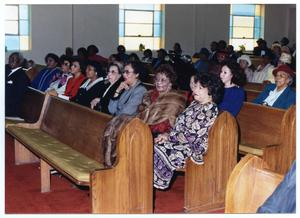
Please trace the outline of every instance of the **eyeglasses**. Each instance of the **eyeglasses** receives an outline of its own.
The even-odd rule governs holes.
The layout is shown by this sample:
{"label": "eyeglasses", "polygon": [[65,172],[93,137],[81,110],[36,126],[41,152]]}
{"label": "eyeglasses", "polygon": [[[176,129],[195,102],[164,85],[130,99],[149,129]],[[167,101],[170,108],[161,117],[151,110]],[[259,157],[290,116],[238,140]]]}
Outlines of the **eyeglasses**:
{"label": "eyeglasses", "polygon": [[118,73],[118,72],[113,70],[109,70],[108,73],[113,73],[111,74]]}
{"label": "eyeglasses", "polygon": [[64,62],[63,65],[68,66],[70,66],[70,63],[66,62]]}
{"label": "eyeglasses", "polygon": [[73,64],[70,66],[75,67],[79,67],[79,65]]}
{"label": "eyeglasses", "polygon": [[125,74],[129,74],[134,72],[131,72],[127,70],[126,70],[122,73]]}
{"label": "eyeglasses", "polygon": [[155,79],[155,81],[154,79],[155,83],[168,83],[169,81],[169,79]]}

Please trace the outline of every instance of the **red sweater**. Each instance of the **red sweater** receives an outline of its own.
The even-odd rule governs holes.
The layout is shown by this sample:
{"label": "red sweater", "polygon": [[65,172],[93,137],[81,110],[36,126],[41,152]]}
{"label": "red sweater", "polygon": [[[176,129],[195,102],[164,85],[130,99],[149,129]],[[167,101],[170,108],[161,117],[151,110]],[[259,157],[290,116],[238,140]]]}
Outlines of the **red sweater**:
{"label": "red sweater", "polygon": [[66,88],[64,95],[69,97],[70,100],[72,100],[76,95],[78,91],[78,90],[82,84],[85,79],[86,79],[84,75],[82,74],[77,78],[74,77],[69,79],[67,83]]}

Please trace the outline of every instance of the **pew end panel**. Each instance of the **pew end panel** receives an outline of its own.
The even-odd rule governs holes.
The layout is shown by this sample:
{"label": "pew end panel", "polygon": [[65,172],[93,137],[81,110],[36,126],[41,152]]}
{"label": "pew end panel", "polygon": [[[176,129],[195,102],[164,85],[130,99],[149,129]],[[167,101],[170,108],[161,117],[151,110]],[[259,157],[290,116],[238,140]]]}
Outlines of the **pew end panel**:
{"label": "pew end panel", "polygon": [[225,191],[228,178],[230,174],[237,162],[238,132],[237,124],[235,118],[227,112],[222,112],[217,119],[209,131],[208,146],[208,151],[206,155],[204,164],[200,166],[195,164],[190,160],[187,161],[185,176],[185,183],[184,206],[185,212],[206,212],[224,208],[225,200]]}
{"label": "pew end panel", "polygon": [[296,106],[291,106],[286,112],[283,117],[281,125],[280,141],[280,145],[278,146],[267,147],[264,151],[263,155],[263,159],[268,165],[270,169],[278,173],[283,174],[287,173],[292,163],[296,158]]}
{"label": "pew end panel", "polygon": [[92,202],[92,213],[153,213],[153,141],[151,132],[148,126],[138,119],[134,117],[121,131],[121,133],[118,137],[117,160],[115,165],[113,168],[100,170],[91,173],[91,185],[90,189]]}
{"label": "pew end panel", "polygon": [[227,183],[226,194],[225,213],[256,213],[257,210],[272,193],[283,179],[283,175],[275,173],[267,169],[268,167],[266,163],[260,158],[254,155],[249,154],[244,157],[241,160],[236,166],[232,172]]}

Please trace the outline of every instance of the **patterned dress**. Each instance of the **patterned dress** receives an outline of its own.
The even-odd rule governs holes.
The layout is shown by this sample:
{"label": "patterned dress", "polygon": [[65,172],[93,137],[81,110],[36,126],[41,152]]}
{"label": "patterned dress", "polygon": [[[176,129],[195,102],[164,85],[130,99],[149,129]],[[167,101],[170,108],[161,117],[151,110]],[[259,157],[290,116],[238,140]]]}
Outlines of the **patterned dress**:
{"label": "patterned dress", "polygon": [[208,133],[209,129],[213,124],[218,114],[218,108],[216,104],[212,102],[201,104],[194,100],[189,107],[183,112],[179,116],[176,120],[175,125],[171,131],[168,140],[165,142],[154,145],[154,187],[161,189],[166,189],[169,185],[173,175],[174,170],[177,168],[185,168],[185,160],[190,157],[195,164],[204,164],[203,157],[208,148]]}

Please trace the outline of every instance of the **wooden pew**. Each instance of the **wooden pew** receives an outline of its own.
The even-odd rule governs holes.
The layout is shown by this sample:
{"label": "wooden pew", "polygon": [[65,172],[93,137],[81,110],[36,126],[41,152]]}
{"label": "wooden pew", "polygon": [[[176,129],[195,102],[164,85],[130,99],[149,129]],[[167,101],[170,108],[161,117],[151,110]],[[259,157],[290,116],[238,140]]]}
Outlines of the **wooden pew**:
{"label": "wooden pew", "polygon": [[27,69],[25,70],[27,71],[25,71],[27,75],[31,82],[34,78],[35,78],[40,71],[42,69],[46,67],[45,65],[36,64],[36,65],[31,68]]}
{"label": "wooden pew", "polygon": [[13,124],[21,122],[34,123],[35,121],[36,123],[39,118],[42,109],[43,101],[44,103],[45,94],[42,92],[38,90],[31,87],[27,87],[26,91],[22,100],[20,111],[20,119],[10,118],[6,118],[5,121],[6,125]]}
{"label": "wooden pew", "polygon": [[255,155],[262,156],[264,161],[266,161],[271,170],[283,174],[287,172],[291,164],[295,158],[296,152],[295,153],[296,139],[295,135],[296,123],[295,116],[296,110],[294,105],[287,110],[284,110],[255,104],[247,102],[244,102],[242,109],[237,116],[237,120],[239,127],[239,154],[245,154],[250,153]]}
{"label": "wooden pew", "polygon": [[248,82],[244,87],[244,89],[246,93],[246,100],[247,102],[251,102],[263,91],[265,87],[268,83],[267,82],[261,83],[252,83]]}
{"label": "wooden pew", "polygon": [[15,146],[23,148],[23,153],[27,153],[27,161],[22,154],[22,163],[32,162],[31,155],[40,159],[41,181],[41,192],[50,192],[50,169],[54,168],[77,185],[89,186],[90,190],[91,212],[96,213],[153,213],[153,153],[152,136],[149,127],[140,120],[136,118],[132,119],[120,132],[117,139],[117,160],[113,167],[110,168],[104,167],[104,148],[102,145],[102,138],[104,129],[107,123],[111,120],[111,116],[81,106],[52,96],[46,95],[46,97],[40,117],[36,123],[32,124],[23,123],[8,127],[7,130],[15,139]]}
{"label": "wooden pew", "polygon": [[233,170],[228,181],[226,190],[225,213],[256,213],[257,210],[274,191],[279,184],[283,180],[283,175],[273,172],[267,169],[267,164],[260,158],[256,156],[248,154],[247,156],[243,157]]}
{"label": "wooden pew", "polygon": [[209,132],[208,143],[208,151],[204,158],[204,164],[199,166],[195,164],[190,160],[187,161],[185,172],[184,203],[185,212],[207,212],[213,210],[224,208],[226,184],[230,174],[237,162],[238,131],[236,120],[229,112],[222,112],[218,117]]}

